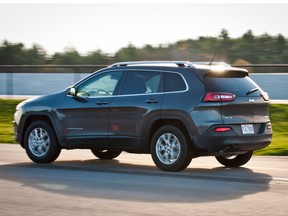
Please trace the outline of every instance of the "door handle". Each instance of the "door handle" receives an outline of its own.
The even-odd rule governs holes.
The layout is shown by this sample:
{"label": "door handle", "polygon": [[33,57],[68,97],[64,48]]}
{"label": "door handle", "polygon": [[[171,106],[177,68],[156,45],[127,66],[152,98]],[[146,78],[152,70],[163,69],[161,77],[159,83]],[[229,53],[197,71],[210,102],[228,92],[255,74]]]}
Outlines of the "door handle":
{"label": "door handle", "polygon": [[145,103],[152,104],[158,103],[158,101],[154,99],[149,99],[145,101]]}
{"label": "door handle", "polygon": [[95,103],[98,105],[107,105],[109,103],[106,101],[99,101]]}

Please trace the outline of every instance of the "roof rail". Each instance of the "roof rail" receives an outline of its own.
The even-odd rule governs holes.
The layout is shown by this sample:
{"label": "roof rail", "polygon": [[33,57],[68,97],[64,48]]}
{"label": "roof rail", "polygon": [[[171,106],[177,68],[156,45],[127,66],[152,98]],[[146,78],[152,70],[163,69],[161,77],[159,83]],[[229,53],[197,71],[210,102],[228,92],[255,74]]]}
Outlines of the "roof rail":
{"label": "roof rail", "polygon": [[119,62],[111,65],[108,67],[115,67],[132,66],[169,66],[186,67],[193,67],[193,66],[191,62],[183,61],[134,61],[130,62]]}
{"label": "roof rail", "polygon": [[224,62],[211,62],[213,63],[209,62],[190,62],[191,64],[206,65],[210,65],[208,66],[214,65],[219,66],[217,65],[222,66],[230,67],[232,66]]}

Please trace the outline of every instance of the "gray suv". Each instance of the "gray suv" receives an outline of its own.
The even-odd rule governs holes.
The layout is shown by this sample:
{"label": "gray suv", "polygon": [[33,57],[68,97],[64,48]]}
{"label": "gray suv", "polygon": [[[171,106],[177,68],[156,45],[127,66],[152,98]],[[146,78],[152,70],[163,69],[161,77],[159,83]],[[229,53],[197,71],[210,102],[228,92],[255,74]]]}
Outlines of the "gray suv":
{"label": "gray suv", "polygon": [[17,106],[14,119],[15,140],[20,143],[31,160],[37,163],[51,163],[59,156],[61,149],[90,149],[95,156],[101,159],[113,159],[120,155],[122,151],[133,153],[149,153],[157,167],[165,171],[179,171],[185,169],[190,163],[193,158],[201,156],[214,156],[223,165],[230,167],[237,167],[249,162],[254,150],[264,148],[270,144],[272,136],[272,128],[269,118],[269,96],[257,84],[250,79],[247,70],[233,67],[226,64],[197,63],[177,61],[152,62],[120,62],[95,72],[62,92],[56,94],[39,97],[22,102]]}

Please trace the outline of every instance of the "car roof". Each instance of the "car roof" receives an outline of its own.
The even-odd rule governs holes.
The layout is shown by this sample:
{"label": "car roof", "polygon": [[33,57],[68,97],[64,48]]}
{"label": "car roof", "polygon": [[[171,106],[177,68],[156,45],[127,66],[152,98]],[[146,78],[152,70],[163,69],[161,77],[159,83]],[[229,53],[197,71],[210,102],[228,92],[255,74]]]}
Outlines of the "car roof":
{"label": "car roof", "polygon": [[124,67],[132,67],[130,66],[137,67],[173,67],[186,68],[190,68],[199,69],[199,73],[203,72],[203,73],[207,72],[212,73],[220,73],[224,71],[228,71],[235,72],[243,73],[243,75],[248,75],[248,71],[245,69],[240,68],[236,67],[232,67],[228,64],[223,62],[199,62],[179,61],[132,61],[130,62],[119,62],[111,65],[107,68]]}

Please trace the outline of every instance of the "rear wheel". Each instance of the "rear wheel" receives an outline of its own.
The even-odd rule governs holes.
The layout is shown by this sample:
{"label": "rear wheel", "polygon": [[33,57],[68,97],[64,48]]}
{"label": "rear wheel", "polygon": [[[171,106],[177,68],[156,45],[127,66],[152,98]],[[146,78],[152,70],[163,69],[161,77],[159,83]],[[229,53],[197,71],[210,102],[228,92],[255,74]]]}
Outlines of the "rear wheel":
{"label": "rear wheel", "polygon": [[37,163],[49,163],[55,161],[59,155],[61,151],[61,147],[58,143],[53,130],[49,124],[47,122],[38,120],[34,122],[30,124],[25,133],[24,140],[24,146],[27,154],[31,160]]}
{"label": "rear wheel", "polygon": [[109,150],[103,150],[95,149],[91,149],[92,153],[97,157],[100,159],[109,160],[109,159],[113,159],[117,157],[121,154],[122,151],[113,150],[115,151]]}
{"label": "rear wheel", "polygon": [[247,163],[251,158],[253,154],[253,151],[248,151],[247,153],[243,154],[236,155],[232,156],[217,156],[215,157],[219,163],[227,167],[238,167],[243,165]]}
{"label": "rear wheel", "polygon": [[191,147],[182,131],[176,127],[171,125],[160,127],[153,136],[151,142],[151,155],[154,162],[158,168],[165,171],[169,171],[173,172],[182,170],[186,168],[190,163],[192,159],[192,152]]}

